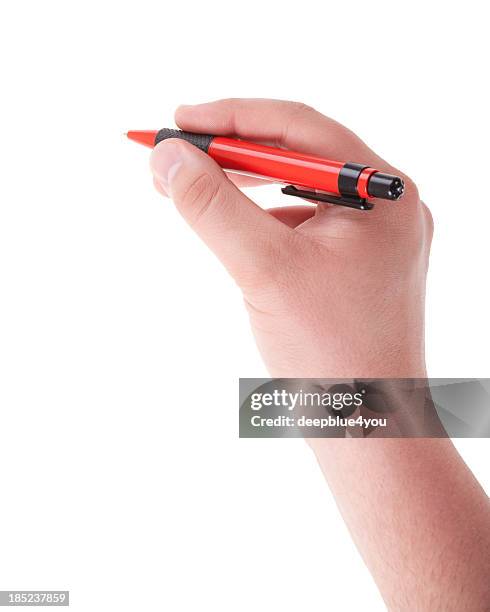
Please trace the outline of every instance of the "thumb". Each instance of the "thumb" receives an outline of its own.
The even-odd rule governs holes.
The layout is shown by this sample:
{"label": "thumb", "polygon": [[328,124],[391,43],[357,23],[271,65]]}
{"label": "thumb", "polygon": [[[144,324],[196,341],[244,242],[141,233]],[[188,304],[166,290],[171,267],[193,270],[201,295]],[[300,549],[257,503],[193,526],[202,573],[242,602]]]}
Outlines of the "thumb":
{"label": "thumb", "polygon": [[260,283],[265,274],[270,275],[272,266],[280,265],[280,254],[284,255],[287,250],[286,241],[290,238],[292,230],[259,207],[237,189],[211,157],[187,142],[177,139],[169,139],[159,143],[152,152],[151,165],[156,182],[174,201],[178,210],[189,224],[217,256],[241,286]]}

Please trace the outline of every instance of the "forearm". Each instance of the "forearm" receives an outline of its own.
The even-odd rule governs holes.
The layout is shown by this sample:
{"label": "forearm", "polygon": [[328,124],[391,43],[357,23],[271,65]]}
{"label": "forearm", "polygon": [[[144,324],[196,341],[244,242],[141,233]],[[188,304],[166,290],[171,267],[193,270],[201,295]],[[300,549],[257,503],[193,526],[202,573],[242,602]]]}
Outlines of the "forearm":
{"label": "forearm", "polygon": [[483,611],[490,600],[488,573],[490,568],[490,510],[487,496],[459,455],[449,439],[379,439],[317,439],[310,442],[342,515],[360,552],[372,574],[390,610],[447,610]]}
{"label": "forearm", "polygon": [[[341,513],[364,560],[372,574],[390,610],[431,610],[481,612],[490,601],[490,506],[487,496],[447,437],[423,438],[384,437],[339,439],[329,438],[309,440]],[[370,377],[406,378],[403,392],[399,393],[400,384],[378,383],[380,391],[397,409],[392,417],[402,432],[412,432],[416,435],[429,435],[421,426],[430,427],[436,436],[441,434],[429,408],[424,410],[424,396],[408,378],[426,377],[422,347],[412,362],[383,359],[371,364]],[[356,373],[365,367],[366,360],[360,360],[352,369]]]}

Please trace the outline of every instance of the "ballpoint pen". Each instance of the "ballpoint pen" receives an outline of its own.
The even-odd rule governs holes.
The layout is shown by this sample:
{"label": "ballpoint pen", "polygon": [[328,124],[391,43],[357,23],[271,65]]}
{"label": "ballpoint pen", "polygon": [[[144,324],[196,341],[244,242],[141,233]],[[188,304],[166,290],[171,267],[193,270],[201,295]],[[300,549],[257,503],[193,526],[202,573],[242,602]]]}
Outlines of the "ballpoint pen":
{"label": "ballpoint pen", "polygon": [[232,138],[187,132],[174,129],[165,128],[160,130],[132,131],[127,132],[127,138],[153,148],[161,141],[171,138],[183,139],[197,147],[209,155],[225,170],[254,176],[285,184],[282,193],[315,201],[326,202],[369,211],[374,205],[368,198],[379,198],[387,200],[398,200],[404,193],[404,183],[400,177],[384,173],[362,163],[336,161],[302,153]]}

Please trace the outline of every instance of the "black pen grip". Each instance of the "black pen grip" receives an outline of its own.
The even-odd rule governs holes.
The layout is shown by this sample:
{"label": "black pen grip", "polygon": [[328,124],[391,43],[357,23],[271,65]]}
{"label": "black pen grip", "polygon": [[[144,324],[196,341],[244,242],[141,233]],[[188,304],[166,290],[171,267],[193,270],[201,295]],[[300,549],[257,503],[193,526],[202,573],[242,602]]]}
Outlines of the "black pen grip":
{"label": "black pen grip", "polygon": [[197,147],[207,154],[211,142],[214,137],[212,135],[192,133],[175,129],[164,128],[158,131],[155,137],[155,145],[164,140],[171,138],[176,138],[184,140]]}

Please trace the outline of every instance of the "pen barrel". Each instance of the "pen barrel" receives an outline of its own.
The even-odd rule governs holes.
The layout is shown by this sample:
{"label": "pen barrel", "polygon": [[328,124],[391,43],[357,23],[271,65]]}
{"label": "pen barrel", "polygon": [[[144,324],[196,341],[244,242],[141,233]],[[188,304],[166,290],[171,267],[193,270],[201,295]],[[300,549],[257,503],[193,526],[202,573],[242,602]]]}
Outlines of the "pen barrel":
{"label": "pen barrel", "polygon": [[398,200],[404,192],[403,180],[399,177],[383,173],[364,165],[352,162],[340,162],[298,152],[225,137],[194,133],[173,129],[165,128],[155,132],[132,132],[127,135],[150,146],[154,136],[154,146],[165,139],[176,138],[185,140],[211,156],[223,169],[239,173],[251,175],[288,185],[298,186],[342,196],[366,198],[373,197],[391,200]]}
{"label": "pen barrel", "polygon": [[208,148],[208,154],[224,169],[265,178],[275,182],[313,188],[339,194],[339,186],[338,181],[340,172],[344,164],[339,162],[250,142],[217,136],[213,138]]}

